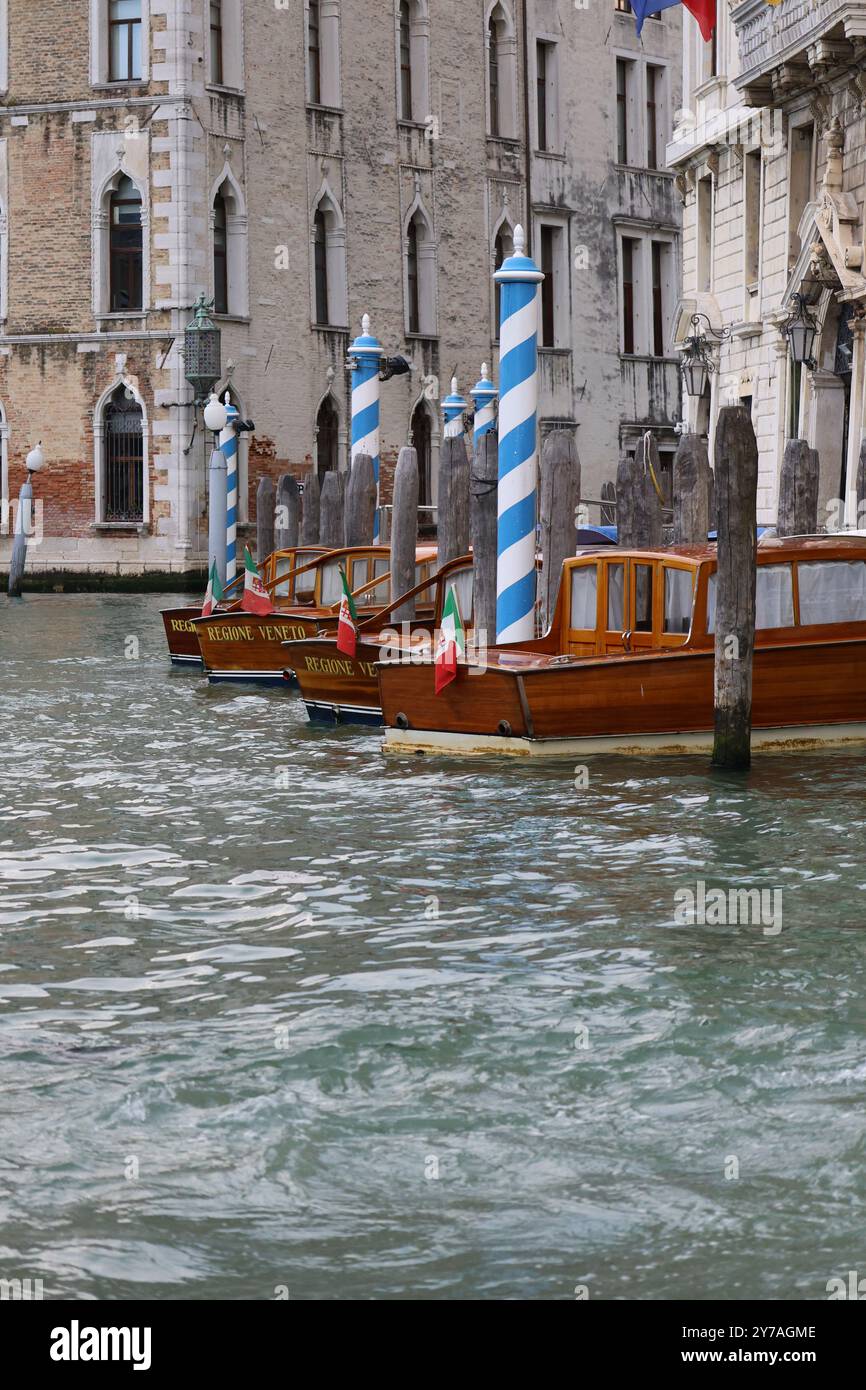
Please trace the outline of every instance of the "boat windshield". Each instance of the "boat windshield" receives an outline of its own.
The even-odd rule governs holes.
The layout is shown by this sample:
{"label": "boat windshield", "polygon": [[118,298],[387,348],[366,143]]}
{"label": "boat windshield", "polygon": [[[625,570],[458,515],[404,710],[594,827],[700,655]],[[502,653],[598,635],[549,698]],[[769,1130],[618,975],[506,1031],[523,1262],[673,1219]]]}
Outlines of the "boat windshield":
{"label": "boat windshield", "polygon": [[330,606],[337,603],[341,600],[343,591],[340,574],[341,562],[337,561],[332,561],[322,567],[321,580],[320,601],[322,606]]}
{"label": "boat windshield", "polygon": [[462,622],[466,625],[471,623],[473,606],[474,582],[474,574],[473,567],[467,567],[449,574],[445,582],[445,592],[443,600],[443,612],[448,599],[449,593],[454,592]]}

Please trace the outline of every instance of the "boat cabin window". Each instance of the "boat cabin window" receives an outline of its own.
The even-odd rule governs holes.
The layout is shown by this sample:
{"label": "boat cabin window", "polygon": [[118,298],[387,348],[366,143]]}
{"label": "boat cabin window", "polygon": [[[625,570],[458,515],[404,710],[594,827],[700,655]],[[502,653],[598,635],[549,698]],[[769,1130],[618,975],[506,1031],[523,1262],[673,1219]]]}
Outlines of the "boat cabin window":
{"label": "boat cabin window", "polygon": [[635,574],[635,611],[634,632],[652,632],[653,626],[653,566],[644,564],[636,564],[634,568]]}
{"label": "boat cabin window", "polygon": [[664,619],[663,632],[671,634],[688,634],[691,624],[694,571],[665,567],[664,574]]}
{"label": "boat cabin window", "polygon": [[390,558],[386,556],[373,559],[371,579],[375,579],[381,576],[389,576],[381,582],[362,596],[365,603],[380,605],[388,604],[390,597]]}
{"label": "boat cabin window", "polygon": [[[792,570],[790,565],[766,566],[757,567],[756,588],[756,630],[794,627],[793,591]],[[707,607],[707,632],[715,632],[715,622],[717,575],[713,574],[709,579]]]}
{"label": "boat cabin window", "polygon": [[329,606],[337,603],[341,600],[343,591],[340,573],[340,562],[334,561],[322,567],[321,576],[320,602],[322,606]]}
{"label": "boat cabin window", "polygon": [[[313,567],[295,577],[295,597],[302,601],[312,598],[315,589],[316,577],[316,571]],[[316,557],[316,553],[311,551],[297,551],[293,565],[297,568],[312,562]]]}
{"label": "boat cabin window", "polygon": [[829,561],[798,563],[800,622],[804,625],[866,621],[866,562]]}
{"label": "boat cabin window", "polygon": [[285,577],[296,567],[296,561],[292,555],[276,555],[275,560],[275,566],[273,578],[277,581],[273,592],[274,597],[289,598],[292,592],[292,582]]}
{"label": "boat cabin window", "polygon": [[624,587],[625,565],[621,563],[610,563],[607,567],[607,609],[607,631],[621,633],[625,628],[625,619],[624,602],[625,596]]}
{"label": "boat cabin window", "polygon": [[448,576],[445,582],[445,593],[443,597],[443,610],[450,592],[455,592],[460,615],[464,625],[471,624],[473,607],[474,577],[474,570],[470,567],[454,572]]}
{"label": "boat cabin window", "polygon": [[597,618],[597,565],[592,564],[572,569],[570,627],[579,630],[595,630]]}

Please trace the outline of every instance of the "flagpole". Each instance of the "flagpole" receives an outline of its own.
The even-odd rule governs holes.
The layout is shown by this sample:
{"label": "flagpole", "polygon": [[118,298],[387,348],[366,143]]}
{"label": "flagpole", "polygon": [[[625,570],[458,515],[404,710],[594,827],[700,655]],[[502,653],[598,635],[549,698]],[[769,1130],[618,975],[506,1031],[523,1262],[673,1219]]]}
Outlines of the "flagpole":
{"label": "flagpole", "polygon": [[535,636],[536,566],[537,420],[538,386],[537,362],[538,288],[545,276],[525,252],[524,229],[518,225],[514,231],[514,254],[505,261],[494,277],[501,286],[499,445],[498,456],[497,643],[528,641]]}

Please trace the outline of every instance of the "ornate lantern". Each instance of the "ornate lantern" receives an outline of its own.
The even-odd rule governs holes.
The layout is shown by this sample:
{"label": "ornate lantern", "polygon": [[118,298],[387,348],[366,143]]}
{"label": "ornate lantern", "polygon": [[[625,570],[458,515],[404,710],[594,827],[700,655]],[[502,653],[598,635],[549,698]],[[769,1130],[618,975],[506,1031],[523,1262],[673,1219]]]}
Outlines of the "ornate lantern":
{"label": "ornate lantern", "polygon": [[186,379],[192,384],[195,394],[195,405],[201,405],[208,397],[208,393],[221,376],[221,331],[211,320],[209,316],[213,306],[213,301],[208,301],[202,292],[194,305],[195,318],[185,330],[184,353]]}
{"label": "ornate lantern", "polygon": [[807,307],[804,296],[798,292],[791,296],[792,312],[781,329],[788,341],[789,349],[793,362],[804,365],[811,369],[816,366],[813,354],[818,330],[817,323]]}
{"label": "ornate lantern", "polygon": [[[720,342],[730,337],[731,331],[730,326],[716,332],[705,315],[697,313],[690,318],[694,333],[684,340],[682,361],[680,365],[686,391],[689,396],[699,398],[703,396],[709,377],[716,369],[715,364],[710,354],[710,345],[707,334],[715,341]],[[702,328],[702,320],[706,327]]]}

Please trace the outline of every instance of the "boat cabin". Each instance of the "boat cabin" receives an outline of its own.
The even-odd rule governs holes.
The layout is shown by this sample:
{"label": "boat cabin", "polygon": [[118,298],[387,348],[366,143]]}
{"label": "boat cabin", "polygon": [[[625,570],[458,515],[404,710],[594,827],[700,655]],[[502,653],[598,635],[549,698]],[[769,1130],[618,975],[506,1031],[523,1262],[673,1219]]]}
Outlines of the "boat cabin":
{"label": "boat cabin", "polygon": [[[526,644],[581,657],[679,648],[710,648],[714,647],[717,574],[715,545],[654,552],[595,551],[565,560],[555,616],[549,634],[538,643]],[[866,625],[866,536],[817,536],[804,538],[771,538],[758,545],[756,579],[756,646],[788,643],[796,637],[845,636],[853,625]]]}

